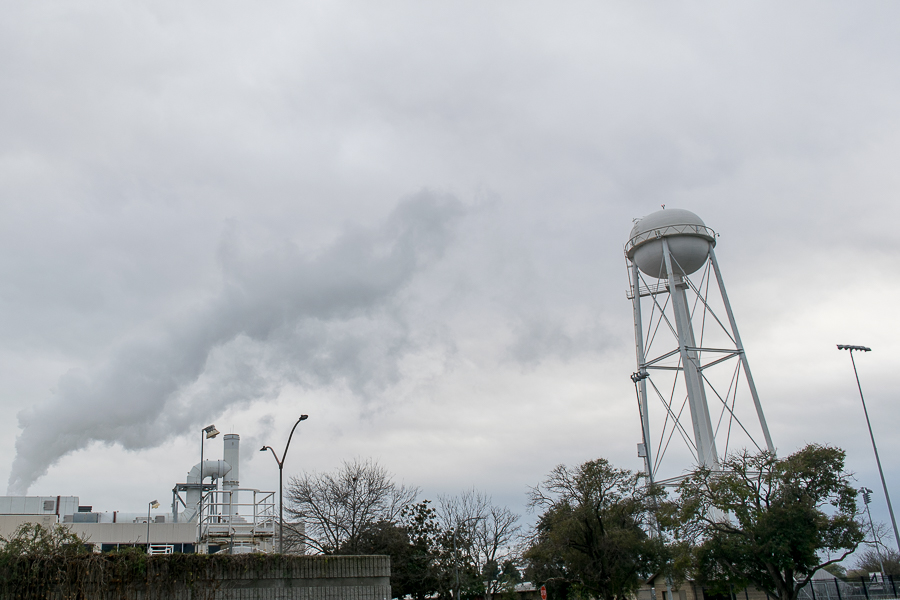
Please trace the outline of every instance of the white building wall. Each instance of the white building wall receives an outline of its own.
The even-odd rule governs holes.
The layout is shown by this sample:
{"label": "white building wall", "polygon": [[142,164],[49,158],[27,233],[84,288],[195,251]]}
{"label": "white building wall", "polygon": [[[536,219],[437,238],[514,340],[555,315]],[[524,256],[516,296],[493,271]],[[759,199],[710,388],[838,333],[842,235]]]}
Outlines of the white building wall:
{"label": "white building wall", "polygon": [[48,528],[58,523],[56,515],[0,515],[0,537],[7,538],[13,535],[18,527],[25,523],[37,523]]}
{"label": "white building wall", "polygon": [[79,497],[67,496],[0,496],[0,515],[43,515],[47,514],[70,515],[78,511]]}
{"label": "white building wall", "polygon": [[[72,532],[84,538],[88,543],[97,544],[147,544],[148,524],[132,523],[73,523],[66,525]],[[150,523],[149,527],[150,539],[150,544],[190,544],[195,543],[197,534],[197,525],[193,523]]]}
{"label": "white building wall", "polygon": [[[147,544],[147,523],[130,523],[64,523],[71,532],[85,539],[87,543],[96,544]],[[197,534],[197,525],[190,523],[150,523],[150,544],[191,544],[195,542]],[[46,527],[51,527],[57,523],[56,515],[0,515],[0,536],[9,538],[21,524],[32,522],[41,524]]]}

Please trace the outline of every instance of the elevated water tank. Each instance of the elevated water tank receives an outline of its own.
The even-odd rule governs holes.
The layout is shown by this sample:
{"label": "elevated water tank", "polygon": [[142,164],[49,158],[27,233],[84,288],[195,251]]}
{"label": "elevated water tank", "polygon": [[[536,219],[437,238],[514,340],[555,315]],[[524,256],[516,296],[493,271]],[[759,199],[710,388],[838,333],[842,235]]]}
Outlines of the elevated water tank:
{"label": "elevated water tank", "polygon": [[715,245],[715,233],[695,214],[685,209],[665,209],[646,216],[635,223],[625,249],[626,255],[646,275],[659,279],[667,277],[662,240],[666,239],[673,261],[672,268],[678,275],[689,275],[703,266],[709,254],[710,247]]}

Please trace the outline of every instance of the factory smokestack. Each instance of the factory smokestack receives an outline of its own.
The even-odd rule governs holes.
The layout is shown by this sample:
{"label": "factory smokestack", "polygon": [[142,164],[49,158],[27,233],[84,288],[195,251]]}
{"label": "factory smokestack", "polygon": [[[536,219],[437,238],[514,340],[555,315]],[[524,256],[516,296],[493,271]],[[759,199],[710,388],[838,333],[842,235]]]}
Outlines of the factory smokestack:
{"label": "factory smokestack", "polygon": [[[222,490],[229,491],[239,487],[239,452],[240,436],[237,434],[226,434],[224,437],[224,451],[223,460],[231,466],[231,470],[224,476]],[[232,505],[239,504],[238,492],[235,492],[232,497]]]}

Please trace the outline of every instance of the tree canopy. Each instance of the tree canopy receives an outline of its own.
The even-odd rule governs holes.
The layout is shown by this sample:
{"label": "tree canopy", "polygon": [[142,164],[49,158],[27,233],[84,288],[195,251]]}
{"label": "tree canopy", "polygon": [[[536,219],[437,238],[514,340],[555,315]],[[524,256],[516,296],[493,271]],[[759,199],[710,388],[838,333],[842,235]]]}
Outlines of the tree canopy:
{"label": "tree canopy", "polygon": [[435,509],[431,508],[427,499],[404,507],[397,523],[384,520],[371,524],[365,528],[358,545],[358,550],[365,554],[383,554],[391,557],[391,587],[394,597],[402,598],[408,595],[417,600],[423,600],[437,593],[443,588],[442,584],[438,541],[440,530],[436,520]]}
{"label": "tree canopy", "polygon": [[646,484],[642,475],[613,467],[606,459],[595,459],[574,468],[558,465],[543,483],[531,490],[530,506],[544,510],[533,532],[530,546],[526,551],[527,573],[535,584],[550,582],[567,589],[559,591],[567,596],[612,600],[629,598],[646,579],[661,567],[664,551],[661,539],[650,535],[653,511],[659,492]]}
{"label": "tree canopy", "polygon": [[716,591],[727,592],[733,586],[739,589],[750,584],[782,600],[796,600],[799,591],[810,579],[816,570],[840,561],[855,550],[864,537],[862,526],[857,520],[855,488],[850,486],[850,475],[844,471],[845,452],[837,448],[812,444],[781,460],[769,452],[755,454],[744,452],[733,455],[724,461],[719,471],[700,469],[681,484],[678,501],[670,507],[676,535],[692,544],[695,576],[700,583]]}
{"label": "tree canopy", "polygon": [[35,557],[74,556],[86,554],[86,540],[73,533],[63,525],[57,524],[47,527],[37,523],[23,523],[17,527],[13,535],[8,538],[0,538],[0,557],[16,556]]}

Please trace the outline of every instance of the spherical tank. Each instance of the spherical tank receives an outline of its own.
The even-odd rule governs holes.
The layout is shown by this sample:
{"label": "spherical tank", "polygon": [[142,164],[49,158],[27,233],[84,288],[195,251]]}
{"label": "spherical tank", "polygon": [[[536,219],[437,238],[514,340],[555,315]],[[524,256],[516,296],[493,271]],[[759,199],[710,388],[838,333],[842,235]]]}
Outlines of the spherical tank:
{"label": "spherical tank", "polygon": [[704,265],[707,259],[711,245],[715,246],[715,233],[703,223],[702,219],[692,212],[681,209],[664,209],[641,218],[633,227],[626,249],[626,255],[647,275],[659,279],[667,277],[663,251],[663,238],[665,238],[672,256],[672,267],[678,274],[687,275],[696,271]]}

